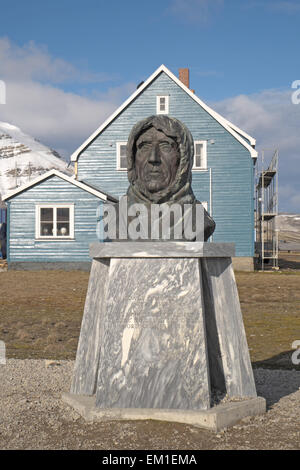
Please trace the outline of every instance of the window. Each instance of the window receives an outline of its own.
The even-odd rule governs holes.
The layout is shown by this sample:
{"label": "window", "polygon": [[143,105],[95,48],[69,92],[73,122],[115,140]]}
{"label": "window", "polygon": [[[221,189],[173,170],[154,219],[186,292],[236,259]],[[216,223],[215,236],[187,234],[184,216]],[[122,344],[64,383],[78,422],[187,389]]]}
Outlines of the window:
{"label": "window", "polygon": [[205,141],[194,141],[194,160],[193,169],[197,170],[198,169],[200,170],[207,169],[207,142]]}
{"label": "window", "polygon": [[127,170],[127,161],[126,152],[127,142],[117,142],[117,169],[120,170]]}
{"label": "window", "polygon": [[36,206],[36,238],[41,239],[47,238],[48,239],[67,239],[74,238],[74,204],[67,205],[61,204],[54,205],[48,204],[46,205],[40,205]]}
{"label": "window", "polygon": [[169,96],[167,95],[163,95],[165,96],[157,96],[156,109],[157,107],[157,114],[168,114],[169,112]]}

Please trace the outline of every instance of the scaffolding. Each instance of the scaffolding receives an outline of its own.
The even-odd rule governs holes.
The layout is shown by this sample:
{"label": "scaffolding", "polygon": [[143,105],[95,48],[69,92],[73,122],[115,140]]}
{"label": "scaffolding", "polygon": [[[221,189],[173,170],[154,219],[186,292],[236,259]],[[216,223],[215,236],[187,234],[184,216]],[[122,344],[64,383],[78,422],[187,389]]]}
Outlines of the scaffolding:
{"label": "scaffolding", "polygon": [[[267,267],[278,271],[278,231],[276,227],[276,217],[278,214],[278,149],[274,150],[264,149],[261,154],[256,166],[256,221],[255,225],[256,229],[256,256],[260,267],[263,272]],[[272,157],[269,166],[265,168],[266,155],[271,152]]]}

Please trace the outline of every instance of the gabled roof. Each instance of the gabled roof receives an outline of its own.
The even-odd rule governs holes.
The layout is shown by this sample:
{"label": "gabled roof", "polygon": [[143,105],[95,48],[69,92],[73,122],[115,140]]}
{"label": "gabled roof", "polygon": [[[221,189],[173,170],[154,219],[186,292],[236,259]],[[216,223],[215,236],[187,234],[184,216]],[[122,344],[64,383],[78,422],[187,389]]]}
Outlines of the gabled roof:
{"label": "gabled roof", "polygon": [[[254,148],[256,141],[255,139],[213,110],[201,100],[187,87],[165,66],[161,65],[121,106],[78,148],[71,156],[71,161],[77,161],[78,157],[99,134],[123,111],[137,96],[141,94],[146,87],[162,72],[166,74],[179,86],[206,111],[243,145],[250,153],[253,158],[257,158],[257,152]],[[243,138],[244,136],[248,141],[249,139],[250,145]]]}
{"label": "gabled roof", "polygon": [[8,200],[16,195],[41,182],[52,176],[56,176],[84,190],[92,194],[105,201],[117,202],[117,199],[93,187],[75,179],[75,176],[71,177],[55,169],[49,171],[38,177],[26,184],[19,187],[14,190],[10,191],[3,197],[3,201]]}

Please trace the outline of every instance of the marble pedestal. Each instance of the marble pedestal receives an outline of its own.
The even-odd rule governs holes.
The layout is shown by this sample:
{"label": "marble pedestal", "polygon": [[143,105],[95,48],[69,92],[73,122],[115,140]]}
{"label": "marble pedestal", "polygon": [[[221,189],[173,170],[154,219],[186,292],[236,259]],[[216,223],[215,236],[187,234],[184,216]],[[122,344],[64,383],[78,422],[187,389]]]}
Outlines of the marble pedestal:
{"label": "marble pedestal", "polygon": [[[257,405],[257,396],[231,260],[234,253],[234,244],[220,244],[197,242],[116,242],[92,244],[90,251],[93,260],[70,394],[65,394],[64,400],[76,407],[76,396],[78,411],[83,396],[93,397],[91,406],[101,419],[105,417],[135,416],[142,416],[147,419],[157,416],[179,416],[195,414],[212,413],[221,397],[248,399]],[[266,404],[259,399],[259,404],[250,411],[248,406],[242,417],[264,411]]]}

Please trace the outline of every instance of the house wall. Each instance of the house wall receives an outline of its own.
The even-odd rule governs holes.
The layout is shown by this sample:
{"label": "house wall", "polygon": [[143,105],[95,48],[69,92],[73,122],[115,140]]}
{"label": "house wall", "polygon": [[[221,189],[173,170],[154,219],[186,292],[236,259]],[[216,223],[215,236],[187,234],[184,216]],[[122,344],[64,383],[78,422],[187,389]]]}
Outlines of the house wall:
{"label": "house wall", "polygon": [[107,192],[117,197],[125,194],[128,186],[127,172],[117,170],[116,151],[116,141],[127,141],[131,129],[136,122],[148,116],[156,114],[156,95],[161,94],[169,94],[169,115],[178,118],[189,128],[195,140],[207,140],[207,167],[211,168],[212,184],[212,198],[210,202],[210,171],[193,171],[192,186],[197,200],[208,202],[208,209],[216,222],[216,228],[213,238],[213,242],[236,242],[236,256],[254,256],[254,224],[253,161],[248,150],[239,142],[167,75],[162,72],[93,142],[80,155],[78,161],[78,180],[83,180],[99,186],[103,192]]}
{"label": "house wall", "polygon": [[[14,196],[9,202],[10,235],[9,240],[8,260],[9,264],[27,262],[39,263],[50,262],[90,262],[89,251],[89,244],[96,241],[96,209],[101,202],[99,198],[56,176],[54,176]],[[75,227],[74,240],[35,240],[35,231],[36,205],[44,203],[57,203],[74,204],[74,221]]]}

